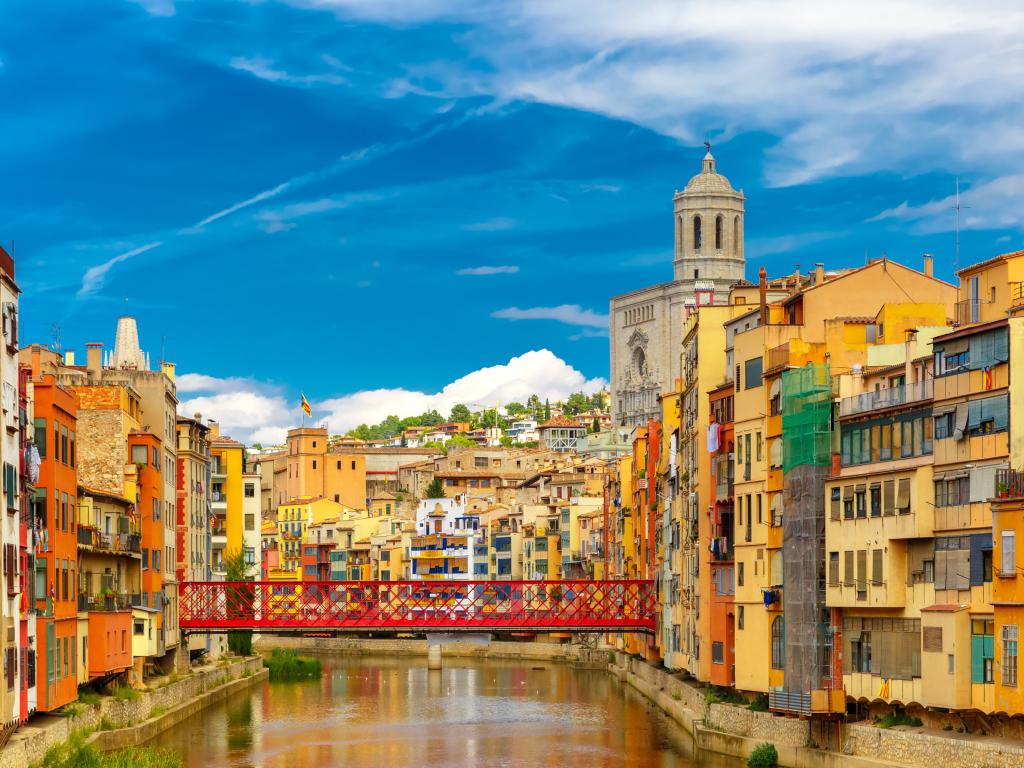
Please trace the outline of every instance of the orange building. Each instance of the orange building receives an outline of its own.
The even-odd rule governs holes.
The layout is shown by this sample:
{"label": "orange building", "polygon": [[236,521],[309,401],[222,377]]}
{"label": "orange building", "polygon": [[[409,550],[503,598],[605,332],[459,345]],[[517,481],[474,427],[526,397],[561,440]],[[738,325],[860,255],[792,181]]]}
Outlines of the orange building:
{"label": "orange building", "polygon": [[710,565],[712,588],[710,596],[710,641],[711,661],[709,679],[712,684],[733,687],[735,666],[735,623],[734,618],[735,570],[733,559],[734,531],[734,440],[733,419],[734,385],[729,382],[711,391],[709,397],[713,431],[717,429],[717,449],[711,452],[711,465],[714,484],[714,503],[712,512]]}
{"label": "orange building", "polygon": [[34,421],[35,443],[40,455],[39,475],[34,498],[32,519],[37,530],[35,566],[37,584],[45,584],[45,590],[36,590],[35,605],[37,620],[37,706],[40,711],[51,711],[77,699],[77,570],[76,502],[77,492],[76,448],[76,423],[78,399],[74,392],[56,383],[54,376],[44,375],[34,381]]}
{"label": "orange building", "polygon": [[157,654],[162,654],[167,640],[163,635],[162,611],[163,601],[163,567],[161,562],[164,550],[164,534],[162,492],[163,487],[162,468],[162,447],[160,439],[153,433],[142,430],[132,430],[128,435],[129,459],[136,468],[136,512],[141,522],[141,547],[142,561],[141,584],[141,601],[134,607],[156,612]]}

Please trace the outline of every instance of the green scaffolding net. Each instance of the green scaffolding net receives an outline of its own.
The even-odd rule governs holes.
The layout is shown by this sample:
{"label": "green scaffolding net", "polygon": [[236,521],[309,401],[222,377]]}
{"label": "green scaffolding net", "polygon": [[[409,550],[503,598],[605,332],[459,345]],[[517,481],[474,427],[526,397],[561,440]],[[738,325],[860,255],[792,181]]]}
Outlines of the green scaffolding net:
{"label": "green scaffolding net", "polygon": [[832,387],[828,364],[808,364],[802,368],[787,370],[782,373],[781,385],[783,457],[783,470],[786,474],[794,467],[806,465],[817,466],[829,465],[831,461],[831,444],[830,421],[832,405]]}

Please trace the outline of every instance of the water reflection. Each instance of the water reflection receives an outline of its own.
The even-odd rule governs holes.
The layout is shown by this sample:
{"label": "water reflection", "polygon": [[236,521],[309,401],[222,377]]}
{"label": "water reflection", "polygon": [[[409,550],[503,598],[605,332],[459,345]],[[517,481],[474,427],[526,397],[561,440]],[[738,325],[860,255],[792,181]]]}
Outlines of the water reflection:
{"label": "water reflection", "polygon": [[159,737],[156,743],[181,753],[187,768],[216,765],[238,768],[308,768],[343,765],[349,768],[482,766],[508,768],[585,766],[597,768],[719,766],[733,768],[738,764],[719,757],[694,761],[690,736],[633,691],[601,672],[577,670],[561,665],[526,665],[508,662],[476,662],[446,659],[443,671],[427,671],[424,659],[324,657],[324,673],[319,682],[264,684],[239,697],[206,710]]}

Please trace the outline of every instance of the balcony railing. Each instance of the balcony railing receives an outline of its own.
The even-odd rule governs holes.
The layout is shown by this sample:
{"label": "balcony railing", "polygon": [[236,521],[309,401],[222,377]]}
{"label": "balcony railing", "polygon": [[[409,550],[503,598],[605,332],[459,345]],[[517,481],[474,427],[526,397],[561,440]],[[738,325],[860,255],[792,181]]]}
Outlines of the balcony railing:
{"label": "balcony railing", "polygon": [[78,594],[78,611],[108,611],[127,610],[132,607],[131,596],[126,594],[100,595]]}
{"label": "balcony railing", "polygon": [[996,471],[996,491],[997,497],[1004,498],[1019,498],[1024,497],[1024,471],[1004,468]]}
{"label": "balcony railing", "polygon": [[107,534],[90,527],[80,525],[77,530],[76,538],[79,545],[90,547],[94,549],[112,552],[141,553],[141,539],[139,535],[134,533],[118,534]]}
{"label": "balcony railing", "polygon": [[1018,282],[1009,282],[1010,294],[1010,304],[1015,307],[1024,304],[1024,282]]}
{"label": "balcony railing", "polygon": [[933,397],[933,379],[929,378],[917,382],[868,392],[841,399],[841,416],[847,416],[929,400]]}
{"label": "balcony railing", "polygon": [[958,325],[964,325],[979,322],[982,315],[982,305],[989,302],[979,299],[967,300],[957,302],[955,306],[955,320]]}

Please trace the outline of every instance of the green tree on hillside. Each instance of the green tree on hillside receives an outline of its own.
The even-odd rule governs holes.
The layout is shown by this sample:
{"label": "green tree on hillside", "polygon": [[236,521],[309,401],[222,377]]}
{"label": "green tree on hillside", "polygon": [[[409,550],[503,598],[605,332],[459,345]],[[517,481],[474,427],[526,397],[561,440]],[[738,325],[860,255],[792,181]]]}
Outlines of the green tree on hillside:
{"label": "green tree on hillside", "polygon": [[552,414],[549,400],[546,399],[544,406],[544,421],[548,421],[552,418]]}
{"label": "green tree on hillside", "polygon": [[444,498],[444,488],[440,478],[435,477],[427,487],[425,491],[425,498],[430,499],[435,499]]}
{"label": "green tree on hillside", "polygon": [[591,399],[582,392],[577,392],[571,394],[565,404],[564,411],[567,415],[574,415],[590,409],[591,407]]}
{"label": "green tree on hillside", "polygon": [[470,422],[472,415],[469,409],[466,405],[460,403],[453,406],[449,420],[451,422]]}
{"label": "green tree on hillside", "polygon": [[513,401],[507,404],[505,407],[506,412],[510,417],[515,418],[520,416],[528,412],[527,408],[521,403]]}

